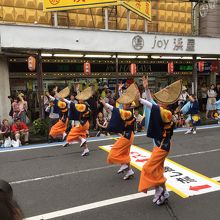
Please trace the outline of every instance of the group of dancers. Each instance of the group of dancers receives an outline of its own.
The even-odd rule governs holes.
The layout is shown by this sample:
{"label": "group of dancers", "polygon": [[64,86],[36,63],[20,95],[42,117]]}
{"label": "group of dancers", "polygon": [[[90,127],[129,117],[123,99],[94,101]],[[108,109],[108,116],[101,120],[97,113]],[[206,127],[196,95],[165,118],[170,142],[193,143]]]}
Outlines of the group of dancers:
{"label": "group of dancers", "polygon": [[[112,116],[108,125],[108,131],[111,132],[119,133],[120,136],[112,147],[108,155],[107,162],[110,164],[119,164],[120,168],[116,173],[120,174],[124,173],[123,179],[126,180],[130,179],[134,176],[134,172],[131,167],[130,149],[134,139],[135,122],[134,109],[135,103],[141,103],[144,107],[145,125],[147,132],[147,136],[153,139],[154,147],[150,158],[144,165],[142,169],[140,179],[138,191],[141,192],[147,193],[148,189],[155,188],[155,194],[152,202],[160,206],[168,199],[169,195],[165,185],[166,179],[164,176],[164,162],[170,150],[172,136],[174,125],[172,112],[169,110],[168,106],[176,101],[181,92],[181,82],[178,83],[179,89],[174,93],[173,87],[177,87],[175,83],[153,95],[155,102],[153,99],[150,91],[148,87],[148,77],[142,77],[143,84],[146,94],[146,99],[140,98],[140,94],[137,86],[133,84],[123,93],[119,91],[120,96],[117,101],[121,106],[121,108],[117,108],[105,102],[104,99],[100,99],[100,101],[106,109],[112,110]],[[89,128],[89,120],[90,110],[86,101],[92,96],[93,92],[91,88],[88,88],[77,94],[76,98],[78,102],[77,104],[66,99],[56,92],[54,98],[48,94],[49,98],[53,100],[55,104],[60,110],[60,119],[51,129],[49,135],[54,138],[60,135],[65,137],[65,142],[64,147],[68,146],[72,143],[76,141],[80,143],[80,147],[84,148],[82,156],[89,156],[89,151],[86,139]],[[68,125],[71,120],[71,128],[68,134],[67,133]]]}

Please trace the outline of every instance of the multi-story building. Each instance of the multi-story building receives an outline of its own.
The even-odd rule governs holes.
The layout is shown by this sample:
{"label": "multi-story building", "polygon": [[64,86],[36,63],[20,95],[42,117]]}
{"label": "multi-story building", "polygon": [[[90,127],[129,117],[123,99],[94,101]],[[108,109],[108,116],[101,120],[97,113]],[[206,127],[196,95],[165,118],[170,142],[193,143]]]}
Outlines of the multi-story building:
{"label": "multi-story building", "polygon": [[[176,0],[152,0],[152,22],[148,22],[148,32],[173,33],[187,35],[191,35],[191,3],[183,2]],[[0,0],[0,23],[9,23],[33,25],[40,25],[53,26],[53,13],[49,12],[43,12],[43,0]],[[58,25],[64,27],[81,28],[104,29],[104,8],[93,8],[91,9],[83,9],[67,11],[58,12]],[[109,16],[109,29],[126,30],[127,28],[127,16],[126,9],[121,6],[117,6],[108,8]],[[131,13],[130,28],[131,31],[145,31],[145,24],[144,19],[134,13]]]}

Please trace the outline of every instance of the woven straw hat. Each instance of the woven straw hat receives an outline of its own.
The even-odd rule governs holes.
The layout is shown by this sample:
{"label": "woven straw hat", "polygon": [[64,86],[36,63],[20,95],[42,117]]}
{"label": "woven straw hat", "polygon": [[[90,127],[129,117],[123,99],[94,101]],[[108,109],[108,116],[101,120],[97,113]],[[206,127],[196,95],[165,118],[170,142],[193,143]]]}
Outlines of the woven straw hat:
{"label": "woven straw hat", "polygon": [[70,90],[69,87],[67,87],[65,88],[58,93],[56,95],[60,98],[65,98],[70,94]]}
{"label": "woven straw hat", "polygon": [[91,87],[89,87],[85,89],[76,96],[76,99],[79,100],[86,101],[87,100],[92,96],[93,92]]}
{"label": "woven straw hat", "polygon": [[166,87],[158,92],[154,94],[154,98],[160,103],[167,105],[175,103],[179,98],[180,95],[182,91],[182,80],[179,80]]}
{"label": "woven straw hat", "polygon": [[121,97],[117,100],[118,103],[123,104],[129,104],[133,102],[134,100],[135,104],[137,102],[140,95],[137,85],[134,83],[132,84],[128,87],[128,88],[125,93],[123,93]]}

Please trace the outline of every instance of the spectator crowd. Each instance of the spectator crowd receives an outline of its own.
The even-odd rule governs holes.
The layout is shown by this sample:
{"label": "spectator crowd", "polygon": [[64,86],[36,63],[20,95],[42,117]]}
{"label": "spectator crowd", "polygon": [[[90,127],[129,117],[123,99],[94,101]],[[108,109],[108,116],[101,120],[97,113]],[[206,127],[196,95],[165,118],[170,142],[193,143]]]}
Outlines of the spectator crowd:
{"label": "spectator crowd", "polygon": [[[29,129],[30,121],[27,115],[28,108],[28,104],[23,93],[20,93],[13,97],[9,97],[11,104],[11,109],[9,113],[10,119],[3,119],[0,129],[1,143],[1,147],[18,147],[29,143]],[[205,119],[217,120],[220,124],[220,84],[212,85],[208,88],[204,82],[198,90],[198,97],[192,96],[189,95],[187,87],[183,86],[182,92],[177,102],[172,107],[176,127],[189,127],[189,118],[187,114],[184,115],[180,109],[189,101],[196,100],[201,115],[204,111]],[[108,103],[113,106],[119,107],[116,101],[119,96],[118,88],[113,91],[109,89],[107,84],[106,84],[99,88],[95,88],[94,84],[90,84],[94,92],[92,97],[87,102],[87,103],[91,110],[90,129],[93,136],[105,136],[110,134],[107,130],[108,124],[111,118],[111,111],[107,110],[103,106],[99,100],[101,98],[105,100],[105,103]],[[55,104],[48,96],[45,96],[45,112],[49,122],[49,130],[59,119],[59,110]],[[143,122],[144,116],[143,107],[136,106],[134,110],[134,115],[136,120],[135,127],[135,132],[140,132],[144,130]],[[74,84],[70,92],[70,96],[67,98],[72,102],[76,103],[78,102],[75,98],[82,85]],[[120,83],[119,86],[121,89],[122,93],[126,91],[126,88],[130,85]],[[52,97],[58,89],[55,85],[49,92]],[[142,94],[142,98],[146,98],[146,96],[142,86],[139,86],[140,94]],[[74,121],[70,122],[74,124]]]}

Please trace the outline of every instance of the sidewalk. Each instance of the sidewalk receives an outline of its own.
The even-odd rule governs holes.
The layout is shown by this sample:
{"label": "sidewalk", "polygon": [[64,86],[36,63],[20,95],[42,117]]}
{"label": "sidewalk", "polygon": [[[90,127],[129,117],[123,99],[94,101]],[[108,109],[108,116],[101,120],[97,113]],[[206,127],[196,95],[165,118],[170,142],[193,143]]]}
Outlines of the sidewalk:
{"label": "sidewalk", "polygon": [[[15,148],[11,147],[12,148],[0,148],[0,153],[14,151],[18,151],[34,149],[45,148],[61,146],[65,143],[64,142],[60,142],[48,143],[45,142],[40,144],[35,144],[23,146]],[[104,140],[111,140],[119,137],[119,135],[111,135],[113,136],[95,137],[91,137],[87,139],[88,143],[92,142],[96,142]],[[200,130],[211,129],[220,128],[220,124],[215,124],[213,125],[208,125],[200,126],[196,129],[198,130]],[[175,133],[185,132],[188,129],[186,128],[177,128],[179,129],[175,129],[174,132]],[[146,136],[146,132],[139,132],[135,134],[136,137],[145,136]]]}

